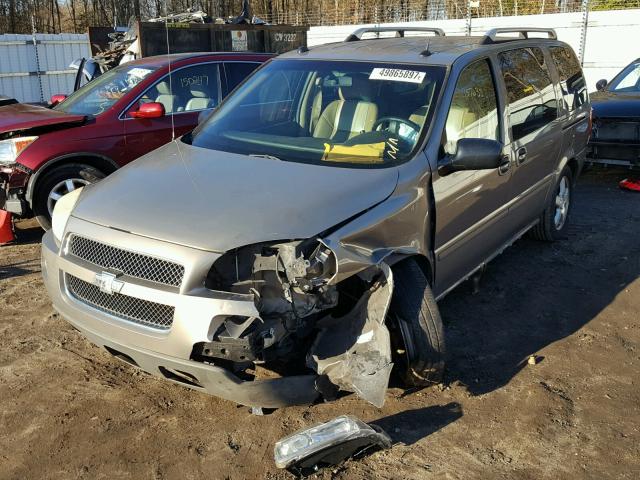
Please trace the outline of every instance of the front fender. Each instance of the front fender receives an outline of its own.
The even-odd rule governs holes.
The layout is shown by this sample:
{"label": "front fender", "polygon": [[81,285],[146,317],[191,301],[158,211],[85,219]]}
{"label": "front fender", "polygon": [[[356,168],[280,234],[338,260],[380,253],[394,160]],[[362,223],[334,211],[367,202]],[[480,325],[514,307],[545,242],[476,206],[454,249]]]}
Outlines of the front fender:
{"label": "front fender", "polygon": [[418,255],[428,261],[433,272],[433,259],[431,242],[432,234],[432,223],[429,191],[427,187],[430,183],[430,174],[426,172],[419,182],[414,178],[407,181],[404,185],[400,184],[394,193],[387,199],[345,225],[322,238],[323,242],[334,251],[338,262],[337,273],[332,283],[338,283],[373,266],[386,262],[391,265],[408,256]]}
{"label": "front fender", "polygon": [[119,168],[118,164],[107,156],[89,152],[77,152],[56,157],[47,161],[38,168],[30,177],[27,186],[25,197],[29,204],[32,203],[35,187],[39,178],[53,167],[57,165],[68,163],[72,163],[74,159],[83,160],[87,163],[91,163],[90,160],[94,159],[102,164],[109,165],[113,168],[114,171]]}

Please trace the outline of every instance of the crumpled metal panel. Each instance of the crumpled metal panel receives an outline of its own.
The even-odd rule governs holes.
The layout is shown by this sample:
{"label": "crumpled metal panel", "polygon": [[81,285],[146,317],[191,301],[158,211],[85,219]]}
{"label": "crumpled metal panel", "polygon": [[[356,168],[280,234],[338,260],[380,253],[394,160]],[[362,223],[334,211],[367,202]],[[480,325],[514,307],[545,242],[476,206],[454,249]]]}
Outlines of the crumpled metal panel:
{"label": "crumpled metal panel", "polygon": [[370,290],[363,295],[351,312],[340,318],[329,317],[317,323],[321,330],[312,347],[307,358],[308,366],[315,369],[319,375],[326,375],[331,382],[342,390],[351,391],[378,407],[383,407],[385,394],[393,364],[391,360],[390,334],[384,322],[390,304],[393,291],[393,280],[391,270],[387,265],[381,264],[382,273]]}

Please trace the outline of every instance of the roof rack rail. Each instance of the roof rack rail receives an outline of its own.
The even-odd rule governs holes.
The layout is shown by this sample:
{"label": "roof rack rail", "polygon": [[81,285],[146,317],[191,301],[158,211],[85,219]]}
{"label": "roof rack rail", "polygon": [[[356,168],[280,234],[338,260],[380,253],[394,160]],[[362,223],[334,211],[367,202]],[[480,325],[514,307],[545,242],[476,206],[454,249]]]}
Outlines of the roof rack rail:
{"label": "roof rack rail", "polygon": [[[557,35],[554,29],[548,28],[522,27],[503,27],[501,28],[495,28],[490,30],[485,33],[482,43],[487,44],[495,43],[498,41],[502,40],[529,39],[529,33],[546,33],[549,39],[557,40]],[[507,37],[498,38],[499,35],[504,33],[518,33],[519,35],[516,39]]]}
{"label": "roof rack rail", "polygon": [[395,32],[397,37],[404,37],[405,32],[421,32],[432,33],[437,36],[445,36],[445,32],[441,28],[429,27],[364,27],[353,31],[344,41],[346,42],[359,41],[364,34],[369,33]]}

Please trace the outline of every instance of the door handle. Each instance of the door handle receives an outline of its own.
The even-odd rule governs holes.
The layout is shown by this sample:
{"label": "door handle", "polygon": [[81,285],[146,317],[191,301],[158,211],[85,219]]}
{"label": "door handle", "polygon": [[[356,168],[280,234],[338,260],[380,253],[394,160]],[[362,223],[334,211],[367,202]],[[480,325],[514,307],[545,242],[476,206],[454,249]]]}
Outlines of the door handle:
{"label": "door handle", "polygon": [[501,158],[501,162],[498,168],[499,174],[502,175],[506,174],[510,169],[511,167],[511,159],[509,155],[505,155]]}
{"label": "door handle", "polygon": [[518,164],[522,164],[526,159],[527,153],[527,149],[524,147],[522,147],[517,150],[516,155],[517,160]]}

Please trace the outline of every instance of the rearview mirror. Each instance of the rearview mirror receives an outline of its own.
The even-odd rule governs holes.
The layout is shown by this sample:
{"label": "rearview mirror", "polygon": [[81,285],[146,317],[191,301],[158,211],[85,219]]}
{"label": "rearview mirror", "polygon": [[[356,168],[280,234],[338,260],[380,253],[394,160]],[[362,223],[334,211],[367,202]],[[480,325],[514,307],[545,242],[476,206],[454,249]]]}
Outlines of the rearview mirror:
{"label": "rearview mirror", "polygon": [[67,97],[66,95],[62,94],[56,94],[51,96],[50,100],[50,104],[52,107],[64,101]]}
{"label": "rearview mirror", "polygon": [[605,79],[602,79],[596,82],[596,88],[599,92],[600,91],[604,90],[608,83],[609,82]]}
{"label": "rearview mirror", "polygon": [[150,102],[148,103],[144,103],[140,105],[137,111],[131,111],[130,116],[134,118],[157,118],[165,116],[165,110],[163,104],[158,102]]}
{"label": "rearview mirror", "polygon": [[455,153],[446,157],[438,169],[439,175],[444,176],[457,171],[472,170],[486,170],[499,168],[503,162],[502,148],[502,144],[494,140],[474,138],[462,138],[457,143],[457,148]]}

